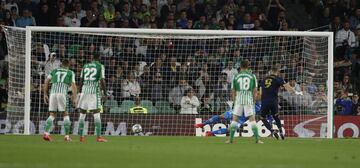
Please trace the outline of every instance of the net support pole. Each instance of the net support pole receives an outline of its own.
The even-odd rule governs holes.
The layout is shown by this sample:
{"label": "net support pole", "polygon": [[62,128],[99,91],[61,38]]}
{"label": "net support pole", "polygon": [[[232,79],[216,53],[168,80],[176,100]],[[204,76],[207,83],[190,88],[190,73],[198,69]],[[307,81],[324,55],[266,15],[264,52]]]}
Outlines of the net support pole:
{"label": "net support pole", "polygon": [[30,104],[31,100],[30,99],[31,73],[31,30],[30,28],[26,28],[26,32],[25,53],[25,77],[24,100],[24,134],[26,135],[30,135]]}
{"label": "net support pole", "polygon": [[327,138],[332,139],[333,137],[334,128],[333,115],[333,108],[334,104],[333,93],[333,67],[333,63],[334,39],[333,33],[332,33],[328,35],[328,71],[327,90],[327,96],[328,102],[327,100],[328,105],[327,114]]}

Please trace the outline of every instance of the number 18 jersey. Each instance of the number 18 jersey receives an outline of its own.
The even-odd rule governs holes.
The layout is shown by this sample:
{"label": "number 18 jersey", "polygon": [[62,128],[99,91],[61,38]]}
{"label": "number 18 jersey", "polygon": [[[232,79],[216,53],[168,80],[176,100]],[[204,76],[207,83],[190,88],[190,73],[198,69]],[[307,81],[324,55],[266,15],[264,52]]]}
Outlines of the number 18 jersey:
{"label": "number 18 jersey", "polygon": [[236,104],[247,105],[252,105],[254,104],[254,100],[253,89],[257,88],[257,80],[255,75],[248,71],[241,71],[240,73],[233,78],[232,85],[231,85],[233,90],[234,89],[236,92],[236,98],[235,102]]}
{"label": "number 18 jersey", "polygon": [[92,61],[91,63],[85,64],[81,72],[81,77],[83,80],[82,93],[85,94],[96,94],[100,93],[100,80],[105,78],[105,71],[104,67],[100,62],[96,61]]}
{"label": "number 18 jersey", "polygon": [[65,68],[57,68],[53,70],[50,73],[47,78],[50,79],[51,84],[52,84],[51,88],[50,93],[51,94],[59,93],[67,95],[68,90],[70,85],[73,83],[75,83],[75,76],[73,71]]}

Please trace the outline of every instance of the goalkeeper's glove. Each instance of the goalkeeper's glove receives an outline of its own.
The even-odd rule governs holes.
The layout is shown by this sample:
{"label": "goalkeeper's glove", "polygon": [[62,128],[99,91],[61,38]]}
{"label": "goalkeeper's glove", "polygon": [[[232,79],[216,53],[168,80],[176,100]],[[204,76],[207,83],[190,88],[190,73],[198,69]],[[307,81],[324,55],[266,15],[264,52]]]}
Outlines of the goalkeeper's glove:
{"label": "goalkeeper's glove", "polygon": [[297,92],[299,91],[295,91],[295,94],[298,95],[303,95],[303,92],[301,91]]}

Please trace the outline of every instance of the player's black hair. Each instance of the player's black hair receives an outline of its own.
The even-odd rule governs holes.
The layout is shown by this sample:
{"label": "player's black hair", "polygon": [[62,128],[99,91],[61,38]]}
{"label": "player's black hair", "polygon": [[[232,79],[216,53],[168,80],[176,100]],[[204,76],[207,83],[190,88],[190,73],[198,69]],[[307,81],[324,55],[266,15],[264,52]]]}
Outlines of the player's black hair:
{"label": "player's black hair", "polygon": [[68,67],[70,62],[66,59],[62,60],[61,65],[62,63],[62,66]]}
{"label": "player's black hair", "polygon": [[100,54],[96,53],[93,54],[93,59],[96,60],[100,60]]}
{"label": "player's black hair", "polygon": [[240,68],[247,69],[248,68],[250,64],[249,60],[245,59],[246,60],[241,61],[240,66]]}
{"label": "player's black hair", "polygon": [[271,67],[271,71],[276,73],[279,72],[279,68],[275,65]]}

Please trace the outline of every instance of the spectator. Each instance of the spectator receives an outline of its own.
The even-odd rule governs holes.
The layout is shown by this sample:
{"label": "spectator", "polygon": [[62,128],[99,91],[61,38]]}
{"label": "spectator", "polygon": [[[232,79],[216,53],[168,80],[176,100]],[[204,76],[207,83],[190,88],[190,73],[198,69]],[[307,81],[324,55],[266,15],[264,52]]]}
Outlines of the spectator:
{"label": "spectator", "polygon": [[[141,89],[142,97],[147,98],[151,97],[150,96],[150,93],[152,85],[151,82],[152,84],[153,77],[150,72],[150,68],[146,65],[142,68],[141,69],[142,65],[138,64],[137,66],[136,64],[136,70],[139,76],[139,81]],[[136,77],[136,74],[135,75]]]}
{"label": "spectator", "polygon": [[148,109],[144,107],[141,106],[141,101],[140,97],[136,97],[135,100],[134,107],[130,108],[129,111],[130,114],[146,114],[148,113]]}
{"label": "spectator", "polygon": [[206,16],[204,15],[202,15],[198,21],[196,21],[193,27],[195,29],[205,29],[206,25],[207,27]]}
{"label": "spectator", "polygon": [[[5,9],[6,9],[10,11],[13,7],[14,8],[16,9],[16,13],[19,14],[19,9],[17,3],[16,4],[15,0],[9,0],[7,4],[6,2]],[[3,2],[6,0],[2,0]]]}
{"label": "spectator", "polygon": [[348,97],[348,93],[347,93],[343,91],[337,96],[339,97],[335,100],[335,104],[342,107],[342,109],[340,113],[337,114],[344,115],[352,115],[352,100]]}
{"label": "spectator", "polygon": [[45,65],[45,76],[48,76],[52,70],[60,67],[61,63],[60,59],[58,58],[60,57],[57,57],[56,53],[52,52],[54,53],[50,53],[49,56],[48,60],[46,60]]}
{"label": "spectator", "polygon": [[86,12],[87,11],[83,10],[82,5],[80,2],[76,2],[75,5],[75,9],[76,15],[78,20],[80,20],[85,17],[86,17]]}
{"label": "spectator", "polygon": [[156,73],[150,87],[151,88],[150,93],[150,97],[153,102],[160,101],[160,100],[164,100],[165,91],[167,91],[164,88],[164,83],[163,79],[161,75],[161,73]]}
{"label": "spectator", "polygon": [[228,61],[228,63],[227,68],[222,71],[222,73],[228,74],[227,75],[227,82],[230,84],[234,76],[238,74],[238,70],[234,68],[234,64],[233,61]]}
{"label": "spectator", "polygon": [[10,11],[6,11],[5,14],[5,16],[4,21],[5,25],[10,26],[14,26],[15,25],[15,21],[12,17]]}
{"label": "spectator", "polygon": [[352,93],[353,91],[353,87],[351,83],[350,84],[350,79],[349,75],[344,75],[342,82],[340,87],[342,88],[340,89],[346,92]]}
{"label": "spectator", "polygon": [[355,12],[355,14],[350,17],[350,29],[354,31],[356,30],[358,25],[360,25],[360,8],[357,8]]}
{"label": "spectator", "polygon": [[36,5],[33,1],[32,3],[32,0],[23,0],[21,1],[20,1],[18,5],[19,9],[18,11],[20,12],[19,15],[23,15],[22,11],[23,13],[25,10],[25,9],[29,11],[27,12],[36,13]]}
{"label": "spectator", "polygon": [[[38,25],[41,26],[51,26],[55,24],[54,19],[55,21],[55,18],[49,9],[49,8],[48,4],[43,4],[42,6],[41,4],[41,8],[40,10],[36,16],[36,18],[35,16]],[[47,17],[44,17],[45,16]]]}
{"label": "spectator", "polygon": [[80,27],[81,25],[81,21],[77,18],[76,13],[76,11],[71,11],[67,13],[65,17],[64,15],[64,24],[69,27]]}
{"label": "spectator", "polygon": [[190,80],[190,74],[189,76],[188,66],[184,63],[182,63],[180,67],[179,72],[177,77],[178,79],[176,80],[183,79],[184,79],[188,81]]}
{"label": "spectator", "polygon": [[142,24],[138,27],[141,28],[145,28],[150,29],[151,27],[150,16],[146,15],[143,17],[143,21]]}
{"label": "spectator", "polygon": [[105,9],[103,13],[103,15],[105,19],[107,22],[111,22],[114,21],[115,17],[115,8],[113,4],[109,4]]}
{"label": "spectator", "polygon": [[352,66],[351,77],[355,92],[357,92],[357,94],[360,94],[360,54],[358,53],[356,58],[357,59],[353,60]]}
{"label": "spectator", "polygon": [[168,99],[171,106],[173,108],[177,111],[179,111],[181,107],[181,101],[184,94],[187,89],[191,88],[188,84],[186,80],[180,78],[179,83],[176,87],[172,88],[170,92],[169,91]]}
{"label": "spectator", "polygon": [[350,25],[348,21],[343,22],[344,28],[340,30],[336,33],[335,40],[335,46],[338,47],[344,47],[346,48],[351,47],[355,47],[355,35],[350,29]]}
{"label": "spectator", "polygon": [[98,20],[96,16],[92,11],[93,10],[87,10],[86,13],[86,17],[83,17],[81,20],[81,27],[97,27],[99,23],[98,24]]}
{"label": "spectator", "polygon": [[121,87],[122,93],[121,92],[122,98],[122,99],[133,100],[140,95],[141,91],[140,85],[136,79],[134,73],[135,72],[130,72],[125,80],[121,83]]}
{"label": "spectator", "polygon": [[313,79],[310,75],[310,77],[307,77],[306,82],[306,89],[309,94],[314,95],[317,91],[317,86],[313,83]]}
{"label": "spectator", "polygon": [[224,5],[221,10],[217,11],[216,14],[216,20],[219,21],[223,19],[227,19],[229,18],[231,14],[229,12],[229,7],[226,5]]}
{"label": "spectator", "polygon": [[56,26],[61,27],[65,27],[66,25],[65,24],[64,17],[61,16],[57,18],[56,22]]}
{"label": "spectator", "polygon": [[58,17],[62,17],[66,15],[66,11],[65,8],[66,10],[66,5],[64,1],[58,1],[58,3],[55,10],[55,16]]}
{"label": "spectator", "polygon": [[182,10],[180,16],[180,17],[177,21],[176,23],[178,28],[184,29],[188,27],[188,23],[187,14],[185,10]]}
{"label": "spectator", "polygon": [[354,113],[358,116],[360,116],[360,105],[357,105],[356,112]]}
{"label": "spectator", "polygon": [[121,99],[121,92],[122,94],[121,85],[122,81],[124,81],[124,72],[122,67],[120,66],[118,67],[117,68],[115,74],[112,76],[111,81],[113,81],[111,86],[110,84],[109,90],[112,90],[113,92],[114,99],[119,100]]}
{"label": "spectator", "polygon": [[177,60],[176,57],[172,57],[171,56],[170,61],[166,68],[164,78],[165,76],[165,80],[167,81],[170,86],[171,87],[172,87],[177,83],[179,68],[177,64]]}
{"label": "spectator", "polygon": [[199,77],[195,82],[195,87],[197,91],[196,91],[195,95],[201,100],[203,97],[205,93],[206,92],[210,92],[206,90],[210,89],[210,78],[208,74],[206,73],[205,73]]}
{"label": "spectator", "polygon": [[354,35],[356,35],[355,39],[356,37],[356,42],[355,47],[358,48],[360,47],[360,25],[358,26],[357,27],[357,28],[355,32],[356,34]]}
{"label": "spectator", "polygon": [[330,9],[329,7],[325,7],[322,11],[320,15],[318,16],[317,21],[317,25],[319,26],[323,26],[331,24]]}
{"label": "spectator", "polygon": [[240,22],[238,25],[237,29],[240,30],[253,30],[255,26],[251,19],[251,17],[249,13],[247,13],[244,15],[243,22]]}
{"label": "spectator", "polygon": [[228,106],[226,102],[230,100],[231,86],[232,85],[227,82],[227,74],[223,73],[222,73],[218,80],[216,85],[214,89],[214,97],[216,97],[217,98],[219,103],[220,103],[220,111],[224,111],[228,109]]}
{"label": "spectator", "polygon": [[217,30],[221,29],[219,24],[216,18],[217,17],[211,17],[211,21],[208,26],[209,29],[212,30]]}
{"label": "spectator", "polygon": [[114,56],[113,45],[113,38],[111,37],[107,37],[106,40],[105,44],[100,46],[100,53],[102,57],[108,58]]}
{"label": "spectator", "polygon": [[200,104],[199,100],[198,99],[194,94],[194,91],[190,88],[186,90],[185,94],[181,99],[181,107],[180,114],[198,114],[197,109],[197,108]]}
{"label": "spectator", "polygon": [[32,16],[31,12],[27,9],[26,8],[23,12],[23,13],[22,17],[21,17],[17,19],[16,18],[15,25],[18,27],[34,26],[36,26],[35,20]]}
{"label": "spectator", "polygon": [[276,25],[278,16],[281,11],[286,11],[285,7],[280,2],[280,0],[269,0],[268,3],[267,7],[266,8],[266,13],[268,17],[268,19],[272,25]]}
{"label": "spectator", "polygon": [[359,115],[360,113],[359,113],[360,111],[357,109],[359,109],[360,101],[359,103],[359,98],[357,94],[356,94],[351,97],[352,101],[352,114],[355,115]]}
{"label": "spectator", "polygon": [[319,89],[315,95],[314,94],[315,99],[312,103],[311,107],[313,108],[315,114],[323,114],[323,115],[327,113],[327,102],[326,91],[324,85],[320,85],[319,88]]}

